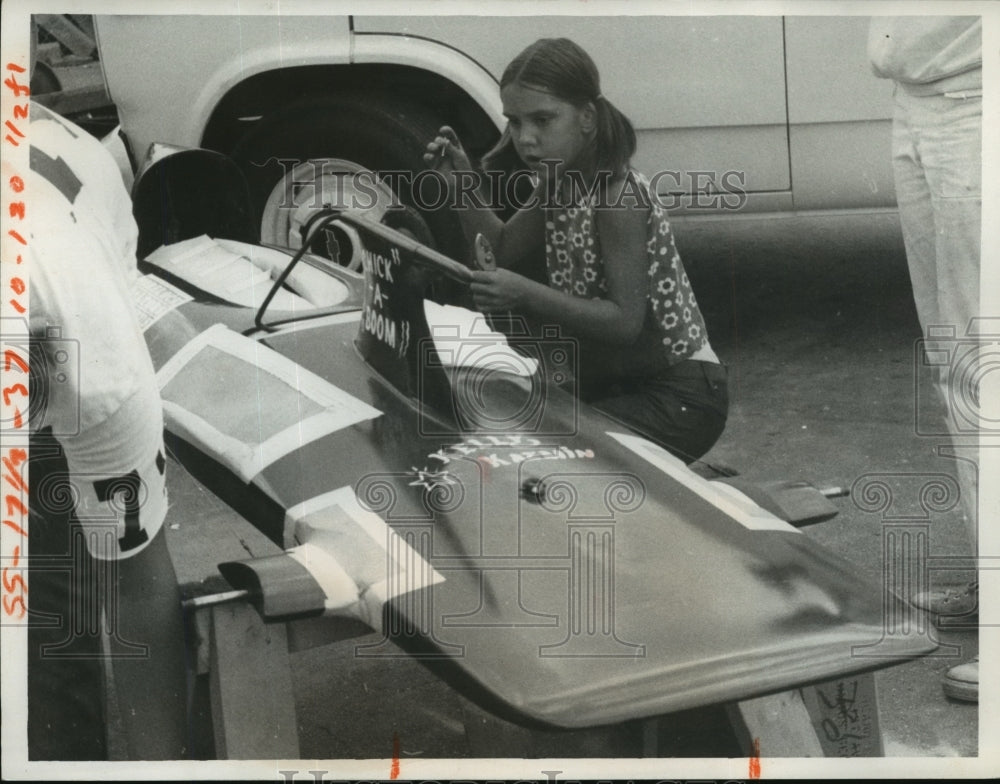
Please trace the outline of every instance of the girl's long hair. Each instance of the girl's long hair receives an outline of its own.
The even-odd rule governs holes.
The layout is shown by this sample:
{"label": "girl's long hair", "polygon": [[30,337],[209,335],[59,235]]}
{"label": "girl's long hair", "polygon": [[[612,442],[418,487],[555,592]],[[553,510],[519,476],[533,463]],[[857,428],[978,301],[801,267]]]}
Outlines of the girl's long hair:
{"label": "girl's long hair", "polygon": [[[610,171],[615,176],[623,175],[627,170],[636,148],[635,131],[629,119],[601,94],[599,71],[589,55],[579,45],[567,38],[540,39],[523,50],[506,68],[499,83],[501,89],[515,82],[528,87],[542,90],[579,108],[592,101],[596,110],[596,160],[598,171]],[[506,164],[512,159],[516,160],[509,128],[505,128],[500,140],[483,158],[483,169],[507,168]]]}

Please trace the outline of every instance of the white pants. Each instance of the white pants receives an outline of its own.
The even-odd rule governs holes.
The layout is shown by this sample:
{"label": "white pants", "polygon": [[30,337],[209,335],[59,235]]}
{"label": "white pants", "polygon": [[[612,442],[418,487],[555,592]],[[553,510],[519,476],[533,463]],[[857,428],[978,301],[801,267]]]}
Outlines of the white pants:
{"label": "white pants", "polygon": [[[893,162],[900,218],[917,312],[925,338],[942,335],[942,328],[953,331],[952,347],[966,336],[972,319],[979,315],[981,192],[981,97],[937,95],[917,96],[896,85],[893,133]],[[943,365],[938,382],[947,410],[947,427],[956,445],[972,442],[976,428],[968,423],[968,417],[956,416],[957,406],[963,413],[978,405],[962,382],[970,376],[966,369],[961,380],[949,365]],[[977,516],[977,450],[958,447],[957,473],[962,506],[975,553]]]}

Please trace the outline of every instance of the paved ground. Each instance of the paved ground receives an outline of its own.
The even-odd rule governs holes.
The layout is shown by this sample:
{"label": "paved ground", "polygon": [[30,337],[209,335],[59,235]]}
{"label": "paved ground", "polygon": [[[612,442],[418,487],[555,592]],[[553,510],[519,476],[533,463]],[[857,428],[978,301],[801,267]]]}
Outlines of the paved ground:
{"label": "paved ground", "polygon": [[[899,504],[878,515],[861,510],[852,498],[840,499],[841,515],[808,533],[877,576],[882,573],[882,516],[922,515],[916,495],[924,474],[955,474],[954,461],[937,455],[942,439],[916,435],[915,423],[919,400],[921,422],[934,421],[941,409],[926,376],[914,373],[915,342],[920,338],[895,214],[861,218],[822,218],[787,220],[785,233],[763,232],[750,221],[678,227],[715,329],[715,339],[734,373],[734,409],[724,437],[710,455],[738,468],[748,478],[786,477],[850,486],[867,476],[910,474],[889,479]],[[931,657],[879,672],[877,679],[886,752],[893,755],[975,755],[977,747],[977,707],[948,700],[940,690],[939,677],[944,670],[978,651],[975,631],[951,629],[938,635],[947,656]],[[928,514],[931,556],[963,556],[971,551],[959,510]],[[729,274],[723,274],[714,255],[719,230],[729,237]],[[969,578],[966,572],[936,573],[953,582]]]}
{"label": "paved ground", "polygon": [[[879,475],[890,485],[894,504],[887,513],[861,509],[852,498],[839,498],[840,516],[810,530],[809,534],[855,562],[879,583],[882,572],[883,516],[889,513],[918,518],[922,513],[917,485],[925,474],[954,474],[952,462],[936,455],[939,439],[918,436],[914,424],[918,402],[932,420],[940,411],[926,378],[914,379],[914,342],[920,337],[895,215],[784,219],[763,227],[757,220],[677,224],[678,242],[705,312],[715,348],[731,370],[732,411],[727,431],[706,459],[734,467],[748,479],[801,479],[850,487],[868,475]],[[583,732],[536,732],[492,720],[413,660],[403,658],[358,664],[350,656],[352,642],[293,655],[303,758],[388,758],[397,737],[401,759],[444,757],[581,757],[638,756],[641,752],[641,726],[633,725]],[[977,706],[947,700],[938,681],[942,671],[978,651],[975,631],[955,629],[935,633],[951,656],[927,658],[877,673],[881,722],[888,756],[966,756],[977,752]],[[658,744],[662,756],[722,756],[733,750],[718,711],[705,710],[663,720]],[[960,518],[955,510],[926,515],[931,556],[966,555],[969,546]],[[966,575],[954,570],[945,576],[957,582]]]}

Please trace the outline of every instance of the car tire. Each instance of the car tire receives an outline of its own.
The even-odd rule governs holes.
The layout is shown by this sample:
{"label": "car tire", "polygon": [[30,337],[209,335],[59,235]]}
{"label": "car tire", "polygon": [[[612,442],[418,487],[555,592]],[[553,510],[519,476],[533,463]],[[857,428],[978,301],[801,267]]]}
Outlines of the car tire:
{"label": "car tire", "polygon": [[[464,262],[467,254],[461,228],[428,175],[420,179],[424,186],[424,200],[416,198],[412,186],[414,175],[426,169],[422,156],[441,124],[427,110],[402,101],[352,94],[332,96],[313,96],[290,103],[260,121],[237,145],[231,154],[247,178],[254,212],[262,219],[261,241],[295,246],[297,237],[283,237],[284,226],[292,221],[279,219],[275,228],[275,204],[283,198],[280,188],[289,194],[306,192],[305,198],[315,199],[316,190],[302,184],[312,178],[326,178],[329,184],[339,176],[367,170],[383,176],[388,172],[409,172],[412,176],[389,179],[403,205],[418,206],[441,252]],[[352,180],[341,178],[338,193]],[[296,161],[300,166],[297,175],[292,175]],[[386,205],[380,205],[378,218]]]}

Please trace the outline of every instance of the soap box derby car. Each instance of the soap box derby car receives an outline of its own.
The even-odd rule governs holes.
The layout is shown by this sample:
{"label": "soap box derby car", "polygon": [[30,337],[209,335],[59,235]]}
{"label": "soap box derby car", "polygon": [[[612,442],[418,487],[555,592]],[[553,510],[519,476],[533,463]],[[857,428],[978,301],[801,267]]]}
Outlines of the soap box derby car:
{"label": "soap box derby car", "polygon": [[[226,579],[252,601],[267,622],[328,613],[361,619],[413,655],[446,661],[456,678],[517,718],[564,727],[591,726],[749,698],[892,664],[930,651],[934,643],[891,627],[886,618],[915,618],[915,611],[784,519],[783,502],[749,485],[706,479],[657,446],[579,402],[574,393],[574,344],[553,331],[537,336],[511,322],[502,336],[479,314],[432,300],[443,281],[460,290],[470,278],[470,268],[422,244],[420,218],[381,201],[364,213],[328,204],[304,223],[302,246],[294,252],[255,245],[241,175],[217,152],[161,150],[132,189],[147,285],[159,301],[185,290],[184,300],[145,330],[158,375],[170,445],[186,466],[283,549],[282,555],[219,564]],[[800,523],[825,519],[837,511],[822,497]],[[383,653],[385,643],[358,648],[358,656]]]}

